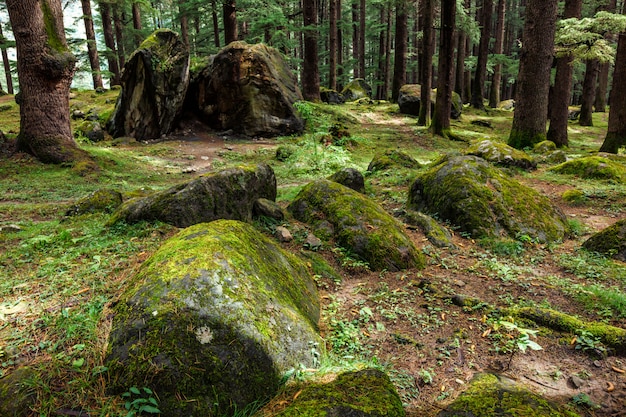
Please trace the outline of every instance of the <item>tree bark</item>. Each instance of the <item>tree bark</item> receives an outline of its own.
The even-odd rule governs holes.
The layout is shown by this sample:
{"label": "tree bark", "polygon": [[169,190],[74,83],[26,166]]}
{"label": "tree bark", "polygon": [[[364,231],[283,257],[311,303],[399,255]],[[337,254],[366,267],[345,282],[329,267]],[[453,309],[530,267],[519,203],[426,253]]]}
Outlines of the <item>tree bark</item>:
{"label": "tree bark", "polygon": [[212,17],[213,29],[214,43],[215,47],[219,49],[220,47],[220,39],[219,26],[217,8],[215,0],[212,0]]}
{"label": "tree bark", "polygon": [[[3,63],[7,85],[7,90],[8,94],[14,94],[14,90],[12,77],[10,63],[6,47],[3,46],[1,49]],[[5,39],[2,31],[1,22],[0,23],[0,39],[4,40]]]}
{"label": "tree bark", "polygon": [[353,31],[352,42],[352,46],[354,65],[353,71],[354,73],[354,78],[359,78],[363,76],[360,73],[360,68],[359,64],[360,60],[359,39],[359,17],[357,0],[353,0],[351,7],[352,17],[352,25]]}
{"label": "tree bark", "polygon": [[[607,98],[608,87],[611,64],[607,62],[605,63],[601,63],[599,67],[598,80],[594,105],[594,112],[606,112]],[[617,7],[616,0],[610,0],[608,4],[600,7],[600,10],[604,10],[615,14]],[[609,40],[614,40],[612,35],[606,35]]]}
{"label": "tree bark", "polygon": [[[620,147],[626,146],[626,83],[622,82],[615,82],[610,93],[610,106],[607,135],[600,149],[600,152],[617,153]],[[617,54],[616,56],[614,74],[614,80],[623,80],[626,75],[626,33],[620,33],[618,40]]]}
{"label": "tree bark", "polygon": [[408,42],[408,21],[407,4],[406,0],[396,0],[396,19],[394,68],[391,98],[393,102],[397,102],[400,88],[405,84],[407,71],[406,58]]}
{"label": "tree bark", "polygon": [[337,84],[338,82],[337,89],[338,91],[342,89],[343,85],[344,70],[343,69],[343,33],[342,29],[343,25],[342,12],[342,5],[341,0],[336,0],[337,4],[336,16],[337,26],[338,24],[337,33]]}
{"label": "tree bark", "polygon": [[93,19],[90,0],[81,0],[84,21],[86,33],[88,54],[92,76],[94,89],[103,87],[103,83],[101,74],[99,58],[97,50]]}
{"label": "tree bark", "polygon": [[318,36],[317,19],[317,0],[303,0],[304,40],[304,52],[302,90],[304,99],[311,101],[320,101],[320,94],[319,89],[320,85],[318,63],[318,49],[317,40]]}
{"label": "tree bark", "polygon": [[[503,53],[504,35],[505,25],[504,27],[506,10],[506,0],[499,0],[497,7],[497,18],[495,34],[494,54],[498,54],[499,55]],[[502,74],[502,63],[497,63],[494,68],[494,72],[493,74],[489,100],[489,106],[492,108],[497,108],[500,101],[500,94]]]}
{"label": "tree bark", "polygon": [[[385,49],[385,31],[381,30],[379,33],[379,48],[377,56],[378,56],[378,67],[377,72],[375,75],[375,80],[380,81],[384,76]],[[385,17],[386,17],[385,8],[386,6],[383,2],[380,6],[380,26],[382,27],[386,26]],[[383,85],[379,82],[376,89],[375,97],[378,101],[383,99]]]}
{"label": "tree bark", "polygon": [[107,49],[106,55],[110,74],[110,85],[120,85],[120,69],[116,54],[116,50],[111,15],[111,4],[101,0],[99,3],[105,42]]}
{"label": "tree bark", "polygon": [[229,0],[223,4],[223,14],[225,41],[226,45],[238,39],[238,31],[236,13],[236,0]]}
{"label": "tree bark", "polygon": [[434,9],[433,0],[422,0],[420,3],[423,20],[422,56],[421,83],[420,110],[418,118],[418,125],[427,127],[430,123],[432,75],[432,57],[434,53],[433,42],[434,34],[433,21]]}
{"label": "tree bark", "polygon": [[143,39],[141,34],[142,26],[141,17],[140,2],[132,2],[132,14],[133,20],[134,38],[136,47],[140,45]]}
{"label": "tree bark", "polygon": [[[547,135],[547,139],[552,141],[559,147],[565,147],[569,145],[568,134],[567,130],[569,117],[569,105],[571,98],[571,94],[573,67],[572,68],[573,56],[559,57],[556,62],[556,72],[554,85],[550,99],[550,123]],[[570,18],[575,17],[580,19],[582,6],[582,0],[566,0],[563,18]]]}
{"label": "tree bark", "polygon": [[465,103],[464,96],[464,88],[465,66],[465,47],[466,39],[467,35],[463,31],[459,31],[457,42],[458,46],[457,51],[457,58],[455,76],[455,90],[459,95]]}
{"label": "tree bark", "polygon": [[330,89],[337,90],[337,51],[338,47],[337,16],[337,4],[338,0],[329,0],[330,4],[329,5],[329,72],[328,85]]}
{"label": "tree bark", "polygon": [[483,101],[484,95],[484,87],[486,76],[487,64],[489,48],[489,44],[491,31],[491,24],[493,9],[493,0],[483,0],[482,5],[481,33],[478,51],[477,62],[474,81],[472,85],[472,92],[471,103],[472,107],[479,109],[484,109],[484,105]]}
{"label": "tree bark", "polygon": [[389,97],[390,78],[391,58],[391,29],[392,9],[392,5],[388,3],[387,7],[386,24],[387,24],[385,34],[385,61],[384,66],[383,87],[382,92],[383,90],[382,99],[386,101]]}
{"label": "tree bark", "polygon": [[6,4],[14,34],[18,56],[18,75],[20,82],[20,92],[16,99],[20,105],[20,132],[17,139],[17,148],[30,153],[45,163],[71,163],[87,159],[86,153],[78,148],[73,138],[70,125],[69,98],[69,90],[75,68],[76,59],[70,52],[65,37],[61,4],[61,0],[7,0]]}
{"label": "tree bark", "polygon": [[181,39],[185,45],[189,48],[190,47],[189,34],[189,28],[188,13],[186,9],[186,5],[187,0],[179,0],[178,3],[180,19],[180,25],[181,29],[180,36],[181,34]]}
{"label": "tree bark", "polygon": [[517,92],[515,111],[512,127],[508,141],[509,145],[519,149],[536,144],[546,138],[546,127],[551,64],[553,59],[553,50],[557,11],[557,0],[528,0],[526,4],[526,13],[520,57],[520,65],[516,88]]}
{"label": "tree bark", "polygon": [[123,27],[122,16],[119,9],[119,5],[117,3],[113,3],[112,6],[113,19],[115,31],[116,47],[118,59],[120,70],[124,68],[125,62],[125,51],[124,42]]}
{"label": "tree bark", "polygon": [[359,19],[360,28],[359,33],[359,71],[361,79],[366,77],[365,64],[365,42],[366,34],[365,36],[366,20],[366,4],[365,0],[360,0]]}
{"label": "tree bark", "polygon": [[432,133],[441,136],[448,137],[450,133],[450,123],[452,92],[453,90],[452,86],[454,73],[454,46],[455,30],[456,8],[456,0],[442,0],[441,9],[441,30],[439,56],[438,71],[438,78],[435,109],[431,126]]}
{"label": "tree bark", "polygon": [[581,109],[579,119],[579,124],[582,126],[593,126],[592,113],[593,115],[593,104],[595,100],[597,79],[599,63],[597,60],[588,60],[586,63],[586,68],[583,86]]}

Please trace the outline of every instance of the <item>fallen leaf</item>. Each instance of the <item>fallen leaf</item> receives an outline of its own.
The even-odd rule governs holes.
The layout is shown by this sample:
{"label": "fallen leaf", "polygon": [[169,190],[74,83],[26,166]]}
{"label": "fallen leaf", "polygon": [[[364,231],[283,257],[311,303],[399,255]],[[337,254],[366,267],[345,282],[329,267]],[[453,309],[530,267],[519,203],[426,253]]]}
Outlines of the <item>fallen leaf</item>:
{"label": "fallen leaf", "polygon": [[607,392],[611,392],[615,390],[615,387],[613,383],[607,381],[607,386],[606,390]]}
{"label": "fallen leaf", "polygon": [[302,390],[300,390],[294,395],[293,400],[295,401],[302,392]]}
{"label": "fallen leaf", "polygon": [[619,373],[626,373],[626,371],[620,368],[618,368],[614,366],[612,366],[611,369],[616,372]]}

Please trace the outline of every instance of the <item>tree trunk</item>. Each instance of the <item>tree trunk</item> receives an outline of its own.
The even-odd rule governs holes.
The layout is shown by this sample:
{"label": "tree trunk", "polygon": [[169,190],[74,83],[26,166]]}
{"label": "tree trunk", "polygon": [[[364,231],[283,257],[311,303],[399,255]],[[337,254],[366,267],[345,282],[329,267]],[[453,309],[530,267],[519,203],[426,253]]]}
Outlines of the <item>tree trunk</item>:
{"label": "tree trunk", "polygon": [[143,39],[141,34],[142,26],[141,17],[140,2],[132,2],[132,8],[133,26],[134,32],[135,46],[139,46]]}
{"label": "tree trunk", "polygon": [[359,37],[359,17],[357,0],[353,0],[351,11],[352,11],[352,25],[353,29],[352,46],[354,65],[354,78],[359,78],[363,76],[360,73],[360,67],[358,63],[360,62]]}
{"label": "tree trunk", "polygon": [[[10,63],[6,47],[3,46],[1,49],[3,63],[5,74],[7,85],[7,94],[14,94],[13,81],[12,79]],[[2,31],[2,25],[0,21],[0,39],[5,39]]]}
{"label": "tree trunk", "polygon": [[337,89],[337,51],[338,47],[337,28],[337,4],[338,0],[330,0],[329,11],[329,78],[328,85],[330,89],[335,90]]}
{"label": "tree trunk", "polygon": [[[622,82],[615,82],[610,93],[610,106],[607,135],[600,149],[601,152],[617,153],[620,147],[626,146],[626,83]],[[623,80],[626,76],[626,32],[619,35],[613,80]]]}
{"label": "tree trunk", "polygon": [[107,49],[106,55],[110,74],[110,85],[120,85],[120,70],[116,54],[116,50],[111,15],[111,4],[106,2],[102,1],[99,4],[105,42]]}
{"label": "tree trunk", "polygon": [[232,42],[238,40],[238,31],[236,13],[236,0],[229,0],[223,4],[223,18],[224,24],[225,44],[227,45]]}
{"label": "tree trunk", "polygon": [[592,113],[593,115],[593,104],[595,100],[596,87],[599,62],[596,60],[588,60],[586,63],[586,68],[583,86],[581,109],[579,119],[579,124],[582,126],[593,126]]}
{"label": "tree trunk", "polygon": [[92,76],[94,89],[103,87],[103,83],[101,73],[98,53],[97,50],[93,19],[90,0],[81,0],[84,21],[86,33],[88,54]]}
{"label": "tree trunk", "polygon": [[214,43],[215,47],[219,49],[220,47],[220,37],[219,26],[217,8],[215,0],[212,0],[212,17],[213,29]]}
{"label": "tree trunk", "polygon": [[481,33],[474,82],[472,86],[472,92],[471,103],[472,107],[479,109],[484,109],[484,105],[483,101],[484,95],[484,87],[486,76],[487,64],[489,49],[489,45],[491,29],[491,24],[493,8],[493,0],[483,0],[482,5]]}
{"label": "tree trunk", "polygon": [[179,0],[178,2],[180,18],[180,25],[181,29],[180,36],[181,34],[181,39],[185,45],[189,48],[190,47],[189,34],[189,30],[188,13],[186,9],[186,4],[187,0]]}
{"label": "tree trunk", "polygon": [[466,39],[467,35],[463,31],[459,31],[457,43],[458,43],[457,54],[457,58],[455,76],[455,90],[459,95],[465,103],[464,96],[464,88],[465,66],[465,47]]}
{"label": "tree trunk", "polygon": [[[602,63],[599,65],[598,80],[594,105],[594,112],[606,112],[607,97],[609,78],[609,74],[611,66],[610,62]],[[615,14],[617,7],[616,0],[610,0],[609,3],[604,6],[600,6],[599,10],[604,10]],[[609,41],[613,41],[614,40],[612,35],[606,35]]]}
{"label": "tree trunk", "polygon": [[441,9],[441,30],[439,56],[438,71],[437,96],[431,128],[432,133],[441,136],[448,137],[450,132],[450,123],[452,92],[453,90],[452,86],[454,71],[454,46],[455,30],[456,8],[456,0],[442,0]]}
{"label": "tree trunk", "polygon": [[[494,49],[494,53],[499,55],[503,53],[504,35],[505,26],[506,0],[499,0],[497,7],[497,17]],[[489,100],[489,106],[492,108],[497,108],[500,101],[500,94],[502,74],[502,63],[495,64]]]}
{"label": "tree trunk", "polygon": [[366,78],[365,63],[365,40],[366,36],[365,32],[366,26],[366,4],[365,0],[360,0],[359,21],[360,25],[359,34],[359,72],[361,78]]}
{"label": "tree trunk", "polygon": [[519,149],[531,146],[546,139],[546,127],[551,64],[553,59],[553,52],[558,0],[528,0],[526,4],[526,13],[520,57],[520,65],[516,88],[517,94],[513,124],[508,141],[509,145]]}
{"label": "tree trunk", "polygon": [[70,125],[69,98],[69,90],[75,68],[76,59],[70,52],[65,37],[61,4],[61,0],[7,0],[6,4],[13,30],[18,54],[18,75],[20,82],[20,93],[17,99],[20,106],[20,132],[17,139],[18,149],[31,153],[44,163],[69,163],[87,159],[86,153],[78,148],[73,138]]}
{"label": "tree trunk", "polygon": [[317,40],[318,36],[317,19],[317,0],[303,0],[303,17],[305,29],[304,34],[304,50],[302,90],[304,99],[311,101],[320,101],[320,94],[319,89],[320,85],[318,63],[318,49]]}
{"label": "tree trunk", "polygon": [[117,3],[113,3],[112,6],[113,19],[115,31],[116,46],[118,59],[120,70],[124,67],[125,63],[125,52],[124,43],[123,26],[122,17]]}
{"label": "tree trunk", "polygon": [[391,57],[391,28],[392,8],[391,4],[387,4],[387,10],[386,23],[387,21],[385,44],[385,62],[384,66],[383,89],[383,100],[388,100],[389,96],[390,77]]}
{"label": "tree trunk", "polygon": [[424,24],[423,28],[422,47],[422,52],[421,85],[420,110],[418,118],[418,125],[427,127],[430,123],[431,91],[432,83],[432,57],[434,53],[432,40],[434,36],[433,21],[434,7],[433,0],[421,0],[420,5]]}
{"label": "tree trunk", "polygon": [[408,40],[408,17],[406,0],[396,0],[396,20],[395,43],[394,68],[391,98],[393,102],[397,102],[400,88],[405,84],[407,68],[406,59]]}
{"label": "tree trunk", "polygon": [[338,81],[337,90],[341,90],[343,86],[343,78],[344,74],[343,65],[343,33],[342,29],[343,25],[342,12],[342,5],[341,0],[336,0],[337,4],[336,9],[336,21],[338,26],[337,33],[337,77]]}
{"label": "tree trunk", "polygon": [[[377,72],[375,75],[375,79],[379,81],[384,77],[385,47],[385,30],[380,30],[379,35],[379,48],[378,55],[378,67]],[[386,5],[382,2],[380,9],[380,26],[382,27],[386,26],[385,21],[385,9]],[[383,99],[383,85],[379,82],[377,85],[375,97],[378,101]]]}
{"label": "tree trunk", "polygon": [[[569,145],[568,136],[569,105],[571,98],[571,94],[573,67],[572,68],[573,57],[569,56],[557,58],[555,80],[550,99],[550,124],[547,135],[547,139],[552,141],[559,147],[565,147]],[[582,0],[566,0],[563,18],[570,18],[574,17],[579,18],[581,17]]]}

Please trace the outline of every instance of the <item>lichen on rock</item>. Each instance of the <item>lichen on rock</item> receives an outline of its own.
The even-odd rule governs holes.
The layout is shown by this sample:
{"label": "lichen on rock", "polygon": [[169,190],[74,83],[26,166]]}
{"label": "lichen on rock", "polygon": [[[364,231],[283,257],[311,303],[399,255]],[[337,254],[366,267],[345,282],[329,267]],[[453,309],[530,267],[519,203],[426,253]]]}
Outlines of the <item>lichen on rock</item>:
{"label": "lichen on rock", "polygon": [[160,398],[159,407],[165,416],[203,415],[208,416],[225,415],[252,402],[266,400],[276,393],[284,372],[301,365],[313,366],[310,343],[318,343],[319,299],[315,285],[304,263],[261,234],[248,224],[228,219],[191,226],[167,241],[141,268],[116,306],[105,364],[109,370],[109,392],[119,393],[134,385],[150,387]]}

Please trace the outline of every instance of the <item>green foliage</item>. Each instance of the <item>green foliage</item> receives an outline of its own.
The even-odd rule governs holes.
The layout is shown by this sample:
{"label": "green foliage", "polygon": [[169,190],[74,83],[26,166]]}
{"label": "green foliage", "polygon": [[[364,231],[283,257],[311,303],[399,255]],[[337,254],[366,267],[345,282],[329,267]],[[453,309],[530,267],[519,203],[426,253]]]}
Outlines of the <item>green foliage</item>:
{"label": "green foliage", "polygon": [[126,392],[121,395],[125,400],[125,408],[128,412],[125,417],[135,417],[141,415],[142,413],[153,414],[158,414],[161,412],[158,408],[158,404],[157,400],[153,395],[155,394],[147,387],[138,388],[133,386]]}
{"label": "green foliage", "polygon": [[592,18],[577,19],[577,18],[564,19],[559,22],[555,38],[556,52],[557,56],[571,56],[579,60],[587,60],[596,59],[602,62],[613,62],[615,53],[615,49],[607,38],[606,34],[617,34],[626,30],[626,15],[610,13],[605,11],[600,11]]}
{"label": "green foliage", "polygon": [[592,334],[592,333],[585,330],[579,330],[576,337],[575,348],[576,350],[580,350],[584,352],[596,355],[601,356],[607,351],[599,337]]}

